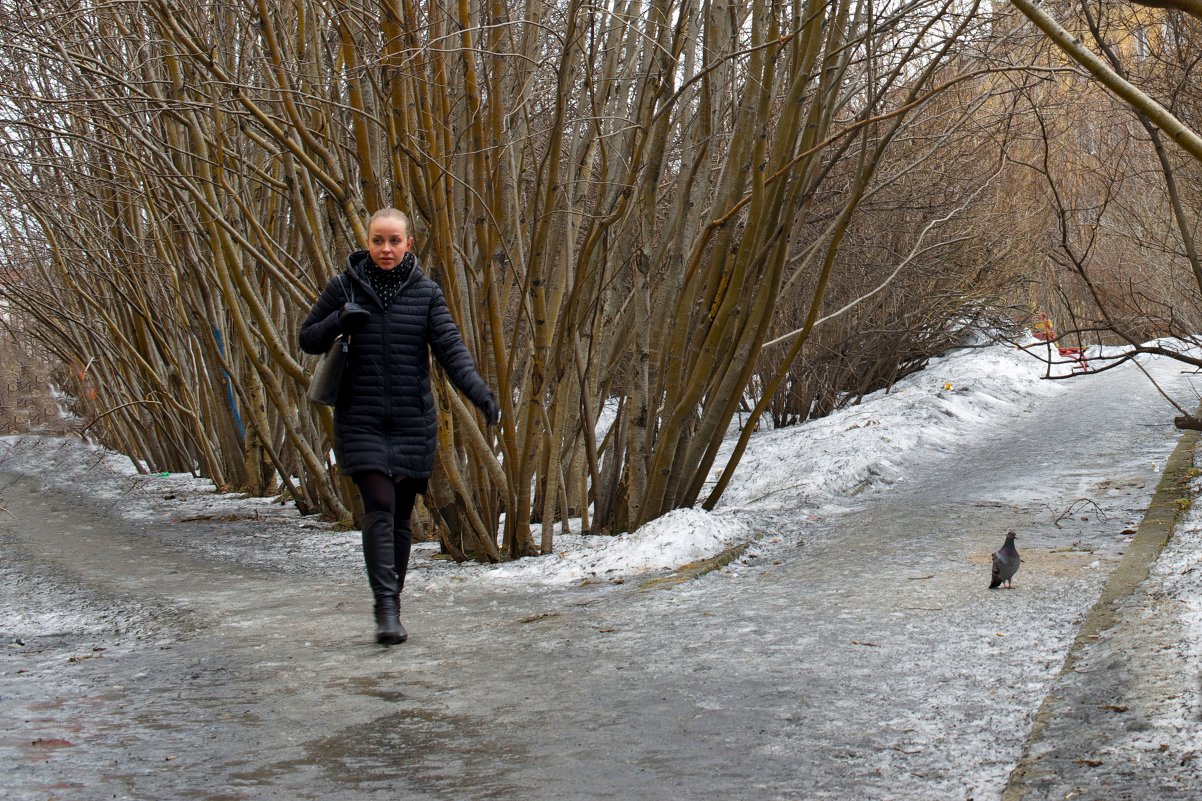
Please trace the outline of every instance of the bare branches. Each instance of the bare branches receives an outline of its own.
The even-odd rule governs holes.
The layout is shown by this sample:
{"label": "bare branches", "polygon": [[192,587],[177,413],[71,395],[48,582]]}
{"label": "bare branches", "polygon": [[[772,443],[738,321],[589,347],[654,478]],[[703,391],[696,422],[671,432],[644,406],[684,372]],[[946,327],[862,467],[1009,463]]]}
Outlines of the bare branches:
{"label": "bare branches", "polygon": [[[1032,0],[1012,0],[1013,4],[1056,44],[1071,59],[1083,67],[1109,90],[1136,109],[1194,158],[1202,162],[1202,137],[1149,95],[1122,77],[1094,53],[1083,46],[1079,38],[1074,36]],[[1164,0],[1176,7],[1184,5],[1199,6],[1194,0]]]}

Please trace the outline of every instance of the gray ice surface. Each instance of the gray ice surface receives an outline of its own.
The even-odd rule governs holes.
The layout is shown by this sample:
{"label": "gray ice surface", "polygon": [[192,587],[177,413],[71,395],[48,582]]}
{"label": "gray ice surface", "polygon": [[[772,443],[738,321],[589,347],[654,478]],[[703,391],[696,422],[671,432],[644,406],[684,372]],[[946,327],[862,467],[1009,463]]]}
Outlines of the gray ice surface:
{"label": "gray ice surface", "polygon": [[[776,511],[756,521],[761,538],[741,562],[687,584],[646,589],[639,581],[537,590],[466,585],[405,603],[402,612],[411,642],[387,650],[370,643],[369,600],[356,570],[328,570],[313,552],[300,550],[286,569],[235,558],[216,559],[199,544],[254,521],[128,524],[79,496],[0,471],[0,542],[4,628],[0,660],[0,765],[10,799],[546,799],[997,799],[1083,616],[1121,554],[1177,438],[1169,412],[1143,376],[1130,371],[1106,382],[1082,381],[1051,401],[1036,403],[1010,424],[897,480],[847,497],[845,512],[814,521]],[[1025,561],[1012,590],[988,591],[989,555],[1012,527]]]}

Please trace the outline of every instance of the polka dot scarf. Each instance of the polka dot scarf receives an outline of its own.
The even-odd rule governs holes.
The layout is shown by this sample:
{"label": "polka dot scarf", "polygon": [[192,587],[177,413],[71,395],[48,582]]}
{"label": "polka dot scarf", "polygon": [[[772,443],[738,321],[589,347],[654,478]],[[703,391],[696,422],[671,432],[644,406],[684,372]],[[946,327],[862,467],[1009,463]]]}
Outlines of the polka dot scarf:
{"label": "polka dot scarf", "polygon": [[411,273],[415,263],[415,258],[412,253],[406,253],[400,264],[390,270],[384,270],[369,260],[366,266],[366,274],[369,282],[379,298],[384,308],[388,307],[395,296],[405,284]]}

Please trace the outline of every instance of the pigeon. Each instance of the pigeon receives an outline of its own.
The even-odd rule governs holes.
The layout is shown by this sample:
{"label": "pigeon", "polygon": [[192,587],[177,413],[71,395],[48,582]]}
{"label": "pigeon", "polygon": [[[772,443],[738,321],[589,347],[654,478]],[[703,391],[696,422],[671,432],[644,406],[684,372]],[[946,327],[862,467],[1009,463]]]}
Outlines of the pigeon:
{"label": "pigeon", "polygon": [[1015,532],[1011,530],[1007,532],[1005,543],[999,550],[992,555],[992,574],[989,589],[999,588],[1004,582],[1007,588],[1011,588],[1011,580],[1017,571],[1021,562],[1019,554],[1014,545]]}

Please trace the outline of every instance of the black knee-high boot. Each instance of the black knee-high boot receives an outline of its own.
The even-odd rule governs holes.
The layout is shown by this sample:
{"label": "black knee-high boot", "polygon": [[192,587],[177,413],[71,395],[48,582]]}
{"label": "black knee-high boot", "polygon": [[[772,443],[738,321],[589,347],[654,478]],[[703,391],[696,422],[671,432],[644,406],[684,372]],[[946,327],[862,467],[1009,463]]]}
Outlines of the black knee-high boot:
{"label": "black knee-high boot", "polygon": [[393,514],[386,512],[375,512],[364,515],[362,534],[363,549],[368,579],[375,599],[376,641],[382,644],[394,644],[405,642],[407,635],[399,620],[399,599],[401,580],[396,569],[396,550],[393,533]]}
{"label": "black knee-high boot", "polygon": [[401,589],[403,590],[410,556],[413,536],[412,534],[411,519],[418,491],[413,483],[402,481],[398,485],[393,526],[393,533],[395,564]]}
{"label": "black knee-high boot", "polygon": [[398,579],[399,590],[403,590],[409,560],[411,552],[412,534],[408,520],[402,521],[398,518],[394,523],[393,533],[395,568]]}

